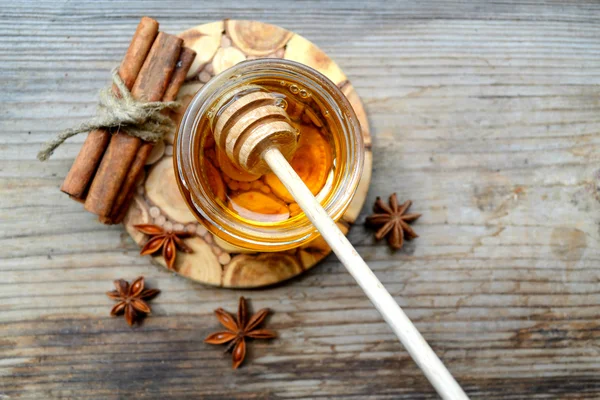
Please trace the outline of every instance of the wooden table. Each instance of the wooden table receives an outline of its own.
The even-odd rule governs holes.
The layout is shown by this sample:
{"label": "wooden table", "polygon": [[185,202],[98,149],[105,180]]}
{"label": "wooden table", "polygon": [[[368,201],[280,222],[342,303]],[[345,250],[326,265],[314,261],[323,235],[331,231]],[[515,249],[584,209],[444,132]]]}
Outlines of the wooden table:
{"label": "wooden table", "polygon": [[[592,1],[502,2],[436,1],[432,2],[348,1],[340,2],[233,1],[173,3],[10,1],[0,3],[0,354],[0,399],[116,398],[353,398],[358,399],[437,398],[431,387],[354,282],[334,257],[292,282],[270,289],[247,292],[203,287],[151,265],[120,226],[105,227],[57,190],[84,138],[72,138],[44,165],[34,159],[40,145],[61,129],[74,125],[94,113],[96,92],[107,82],[108,71],[119,61],[140,16],[151,15],[170,33],[224,17],[265,20],[297,32],[319,45],[341,65],[364,100],[373,127],[374,174],[367,204],[394,191],[414,201],[413,210],[424,214],[414,226],[421,236],[394,254],[359,223],[369,212],[367,205],[349,237],[472,398],[598,398],[600,394],[600,70],[600,4]],[[239,295],[250,297],[255,310],[266,305],[276,310],[268,323],[281,334],[275,342],[252,342],[247,363],[235,372],[222,348],[203,344],[203,338],[219,326],[211,311],[220,306],[234,311]],[[153,303],[154,315],[136,330],[108,315],[112,303],[105,295],[115,278],[133,279],[140,274],[164,292]]]}

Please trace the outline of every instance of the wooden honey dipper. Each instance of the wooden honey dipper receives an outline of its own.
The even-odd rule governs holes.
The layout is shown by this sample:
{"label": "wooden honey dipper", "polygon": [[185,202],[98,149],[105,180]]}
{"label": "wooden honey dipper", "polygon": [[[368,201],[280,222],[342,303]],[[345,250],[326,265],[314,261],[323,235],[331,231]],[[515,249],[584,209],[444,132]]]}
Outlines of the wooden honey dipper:
{"label": "wooden honey dipper", "polygon": [[298,133],[292,126],[285,110],[277,105],[277,98],[259,86],[249,85],[232,90],[223,96],[216,106],[212,121],[213,133],[217,144],[235,164],[254,174],[275,173],[340,260],[361,287],[443,399],[468,399],[465,393],[403,311],[326,212],[288,162],[295,150]]}

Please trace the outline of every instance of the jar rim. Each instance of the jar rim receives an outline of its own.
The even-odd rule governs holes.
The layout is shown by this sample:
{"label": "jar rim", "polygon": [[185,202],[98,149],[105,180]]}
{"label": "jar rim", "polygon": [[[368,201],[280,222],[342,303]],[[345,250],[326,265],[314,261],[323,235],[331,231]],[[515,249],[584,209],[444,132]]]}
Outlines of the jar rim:
{"label": "jar rim", "polygon": [[251,79],[266,73],[270,77],[295,78],[328,103],[337,105],[331,116],[341,127],[346,150],[344,170],[344,179],[322,205],[330,216],[335,220],[341,218],[353,198],[362,174],[364,159],[364,144],[359,122],[350,103],[341,91],[333,82],[316,70],[294,61],[281,59],[258,59],[242,62],[214,77],[199,90],[190,102],[180,123],[175,141],[174,164],[178,184],[186,203],[196,218],[200,221],[215,235],[238,247],[261,251],[278,251],[293,248],[313,239],[319,234],[305,215],[282,222],[276,223],[277,230],[272,229],[274,223],[244,222],[230,215],[217,204],[203,186],[200,172],[192,167],[192,161],[195,157],[194,140],[202,117],[220,94],[239,84],[239,80]]}

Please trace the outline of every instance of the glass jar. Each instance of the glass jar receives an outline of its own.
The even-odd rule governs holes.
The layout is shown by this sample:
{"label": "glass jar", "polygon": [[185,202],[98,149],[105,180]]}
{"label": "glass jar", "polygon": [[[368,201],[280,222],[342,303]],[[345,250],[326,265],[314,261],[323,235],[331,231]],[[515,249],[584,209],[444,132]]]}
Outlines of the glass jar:
{"label": "glass jar", "polygon": [[330,141],[334,152],[333,167],[327,183],[316,196],[329,215],[335,220],[340,219],[348,207],[356,191],[362,172],[364,157],[364,147],[359,122],[349,102],[336,85],[320,73],[306,66],[292,61],[279,59],[260,59],[240,63],[216,76],[201,88],[190,102],[179,126],[174,149],[174,164],[178,185],[185,200],[192,213],[209,231],[233,246],[252,251],[280,251],[294,248],[308,242],[318,236],[318,232],[302,212],[286,220],[274,222],[255,221],[242,217],[231,210],[225,203],[215,196],[206,173],[202,167],[206,155],[204,149],[212,134],[210,126],[217,102],[227,92],[243,85],[265,85],[309,108],[320,112],[323,117],[321,123],[330,133]]}

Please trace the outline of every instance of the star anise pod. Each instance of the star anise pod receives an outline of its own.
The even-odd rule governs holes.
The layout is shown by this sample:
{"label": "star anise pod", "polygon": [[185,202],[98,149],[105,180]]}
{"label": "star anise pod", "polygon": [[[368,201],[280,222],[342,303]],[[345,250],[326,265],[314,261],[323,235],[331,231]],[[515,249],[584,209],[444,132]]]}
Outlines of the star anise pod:
{"label": "star anise pod", "polygon": [[159,226],[150,224],[144,224],[140,225],[133,225],[137,230],[145,234],[150,236],[150,238],[143,247],[140,253],[142,255],[146,255],[153,254],[162,249],[162,255],[169,269],[174,270],[174,265],[177,253],[177,248],[186,253],[192,253],[193,251],[190,247],[186,245],[182,239],[192,236],[189,232],[181,231],[167,231]]}
{"label": "star anise pod", "polygon": [[155,289],[144,289],[144,277],[138,277],[131,285],[123,279],[115,280],[114,284],[117,290],[110,291],[105,293],[111,298],[119,302],[111,309],[110,316],[116,316],[123,313],[128,324],[132,326],[138,318],[151,312],[150,307],[145,300],[149,300],[159,294],[161,290]]}
{"label": "star anise pod", "polygon": [[244,297],[240,297],[239,302],[237,318],[221,308],[214,311],[219,321],[227,330],[214,333],[205,338],[205,342],[211,344],[223,344],[232,342],[225,352],[233,349],[232,354],[233,362],[232,366],[235,370],[240,366],[244,359],[246,354],[246,338],[261,339],[271,339],[277,336],[274,331],[266,329],[256,329],[264,320],[270,311],[268,308],[262,309],[253,315],[248,320],[246,301]]}
{"label": "star anise pod", "polygon": [[367,224],[379,228],[374,237],[379,240],[386,236],[391,247],[396,250],[401,249],[404,243],[404,238],[411,239],[418,237],[414,230],[410,227],[408,223],[416,221],[422,214],[406,214],[412,203],[409,199],[401,205],[398,205],[396,192],[389,197],[389,206],[384,203],[378,196],[374,206],[374,214],[370,215],[366,220]]}

